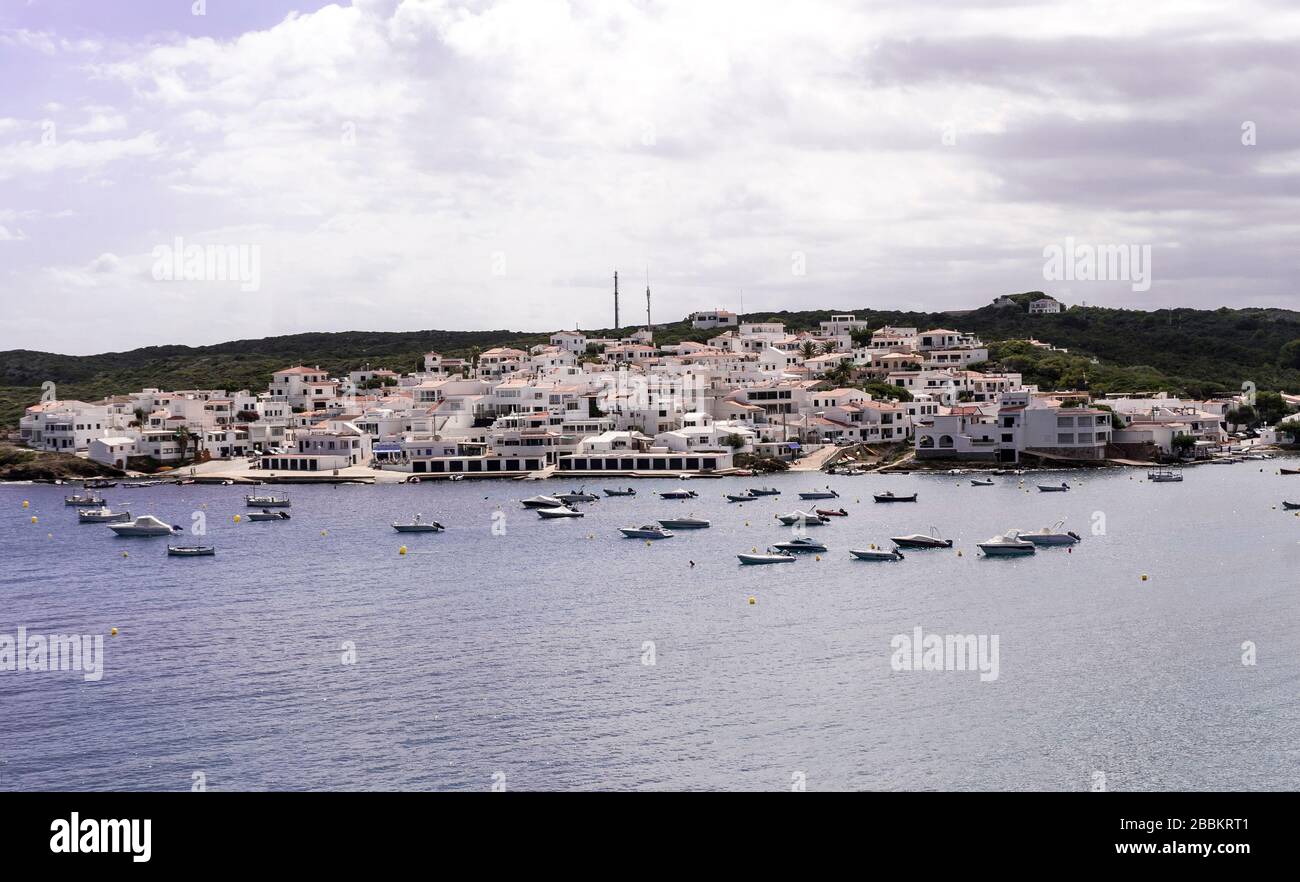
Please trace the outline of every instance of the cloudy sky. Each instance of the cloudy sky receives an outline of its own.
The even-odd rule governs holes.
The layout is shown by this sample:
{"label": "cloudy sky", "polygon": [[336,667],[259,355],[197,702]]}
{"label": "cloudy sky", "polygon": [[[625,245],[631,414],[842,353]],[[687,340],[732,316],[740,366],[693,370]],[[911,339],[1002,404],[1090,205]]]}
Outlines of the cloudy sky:
{"label": "cloudy sky", "polygon": [[[1149,308],[1171,305],[1300,307],[1294,282],[1300,230],[1300,7],[1288,2],[953,2],[723,2],[353,0],[0,0],[0,346],[81,354],[168,343],[199,344],[313,330],[603,327],[611,324],[611,272],[622,273],[625,322],[641,318],[647,269],[657,320],[677,319],[696,308],[964,308],[1002,293],[1043,288],[1069,302]],[[1152,282],[1045,280],[1044,249],[1069,238],[1084,245],[1150,246]],[[199,249],[239,256],[224,279],[218,264],[184,263]]]}

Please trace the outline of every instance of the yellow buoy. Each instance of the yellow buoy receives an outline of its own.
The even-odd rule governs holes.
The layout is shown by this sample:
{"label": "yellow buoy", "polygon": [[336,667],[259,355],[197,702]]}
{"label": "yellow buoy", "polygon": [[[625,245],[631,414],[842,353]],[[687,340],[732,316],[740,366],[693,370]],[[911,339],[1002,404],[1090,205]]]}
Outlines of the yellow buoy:
{"label": "yellow buoy", "polygon": [[323,536],[323,537],[328,535],[328,531],[326,530],[321,530],[321,536]]}
{"label": "yellow buoy", "polygon": [[38,522],[38,517],[36,516],[32,516],[31,519],[31,523],[33,524],[37,524]]}
{"label": "yellow buoy", "polygon": [[753,606],[756,602],[756,599],[753,595],[748,598],[748,603]]}
{"label": "yellow buoy", "polygon": [[22,503],[22,508],[26,509],[29,508],[29,501],[25,500]]}
{"label": "yellow buoy", "polygon": [[236,523],[240,523],[242,520],[242,516],[236,513],[233,517],[233,521]]}
{"label": "yellow buoy", "polygon": [[815,555],[815,559],[816,561],[820,561],[821,559],[820,555]]}
{"label": "yellow buoy", "polygon": [[1144,574],[1141,575],[1141,581],[1145,582],[1148,581],[1148,575],[1144,573]]}
{"label": "yellow buoy", "polygon": [[128,552],[124,551],[123,551],[121,556],[124,558],[130,557],[129,556]]}
{"label": "yellow buoy", "polygon": [[752,553],[757,553],[757,548],[755,547],[754,546],[751,550]]}
{"label": "yellow buoy", "polygon": [[407,555],[407,546],[403,545],[400,546],[398,551],[399,555]]}
{"label": "yellow buoy", "polygon": [[110,629],[110,634],[113,636],[117,636],[119,632],[118,633],[118,628],[114,627]]}
{"label": "yellow buoy", "polygon": [[646,546],[650,546],[652,544],[651,540],[646,540],[646,543],[645,541]]}
{"label": "yellow buoy", "polygon": [[963,556],[963,552],[959,549],[957,552],[957,556]]}

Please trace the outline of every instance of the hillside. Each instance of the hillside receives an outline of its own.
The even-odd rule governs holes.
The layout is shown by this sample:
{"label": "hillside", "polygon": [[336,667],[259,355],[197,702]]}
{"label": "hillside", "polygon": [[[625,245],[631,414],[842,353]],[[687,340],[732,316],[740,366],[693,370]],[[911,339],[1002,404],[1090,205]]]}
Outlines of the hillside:
{"label": "hillside", "polygon": [[[1300,345],[1286,346],[1300,339],[1300,313],[1275,309],[1161,310],[1150,312],[1078,306],[1058,315],[1031,316],[1017,310],[985,307],[959,314],[856,310],[826,310],[746,314],[744,321],[780,320],[791,330],[811,329],[834,313],[851,311],[875,327],[888,324],[927,328],[950,327],[976,333],[989,343],[1033,337],[1070,350],[1068,355],[1012,345],[991,347],[991,355],[1046,388],[1079,386],[1102,392],[1166,390],[1196,396],[1238,391],[1247,379],[1261,389],[1300,391]],[[464,332],[432,331],[315,333],[231,342],[202,347],[170,346],[88,356],[69,356],[23,350],[0,352],[0,425],[15,426],[23,408],[39,399],[42,382],[54,381],[60,398],[94,399],[147,387],[186,388],[264,389],[275,369],[301,363],[320,367],[336,374],[368,365],[404,372],[414,370],[427,350],[464,357],[495,345],[529,346],[547,340],[547,334],[504,330]],[[662,343],[707,339],[717,332],[692,330],[687,322],[656,326],[656,341]],[[587,331],[592,335],[613,334],[607,329]]]}

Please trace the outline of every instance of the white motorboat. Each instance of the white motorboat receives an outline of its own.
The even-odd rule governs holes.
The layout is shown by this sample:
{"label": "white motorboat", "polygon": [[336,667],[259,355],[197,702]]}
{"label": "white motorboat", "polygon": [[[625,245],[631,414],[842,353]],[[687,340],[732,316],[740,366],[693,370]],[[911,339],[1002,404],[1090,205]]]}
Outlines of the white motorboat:
{"label": "white motorboat", "polygon": [[839,498],[839,494],[835,491],[830,489],[820,490],[801,492],[797,495],[804,500],[817,499]]}
{"label": "white motorboat", "polygon": [[538,508],[535,510],[541,519],[548,519],[579,518],[584,517],[584,513],[573,509],[563,505],[550,508]]}
{"label": "white motorboat", "polygon": [[1063,482],[1059,485],[1037,485],[1039,490],[1043,492],[1064,492],[1071,489],[1067,482]]}
{"label": "white motorboat", "polygon": [[668,519],[661,519],[657,522],[664,528],[670,530],[683,529],[683,530],[708,528],[712,523],[708,520],[689,516],[691,517]]}
{"label": "white motorboat", "polygon": [[770,551],[767,553],[760,553],[738,554],[737,557],[742,565],[760,565],[793,562],[796,560],[795,555],[778,553]]}
{"label": "white motorboat", "polygon": [[810,537],[802,537],[794,540],[774,544],[772,548],[784,553],[823,553],[827,551],[827,546],[821,542]]}
{"label": "white motorboat", "polygon": [[1036,545],[1043,546],[1055,546],[1072,545],[1081,541],[1081,537],[1072,531],[1066,531],[1062,529],[1064,522],[1062,519],[1050,527],[1044,527],[1037,531],[1027,532],[1020,532],[1020,536]]}
{"label": "white motorboat", "polygon": [[102,523],[106,524],[126,522],[132,520],[131,512],[127,511],[115,512],[105,506],[93,509],[78,509],[77,514],[80,523]]}
{"label": "white motorboat", "polygon": [[416,514],[411,523],[392,523],[391,525],[396,531],[404,533],[416,533],[439,532],[444,529],[443,525],[435,521],[425,521],[421,514]]}
{"label": "white motorboat", "polygon": [[937,529],[931,526],[931,534],[911,534],[890,538],[898,547],[919,549],[950,548],[953,544],[953,540],[940,538]]}
{"label": "white motorboat", "polygon": [[1183,482],[1183,474],[1179,471],[1175,471],[1171,469],[1157,469],[1147,472],[1147,479],[1154,483],[1179,482]]}
{"label": "white motorboat", "polygon": [[260,512],[253,512],[246,515],[248,520],[255,522],[283,520],[289,520],[291,516],[288,512],[280,511],[272,511],[265,509]]}
{"label": "white motorboat", "polygon": [[1012,530],[993,538],[977,544],[983,553],[987,556],[1017,556],[1035,553],[1036,548],[1035,544],[1020,537],[1018,531]]}
{"label": "white motorboat", "polygon": [[780,491],[772,486],[767,488],[750,488],[747,492],[755,496],[771,496],[780,495]]}
{"label": "white motorboat", "polygon": [[245,500],[248,507],[266,508],[273,507],[291,507],[291,500],[286,497],[246,495]]}
{"label": "white motorboat", "polygon": [[103,498],[92,493],[85,493],[85,494],[66,496],[64,500],[66,506],[102,506],[106,503]]}
{"label": "white motorboat", "polygon": [[108,525],[110,530],[119,536],[126,537],[150,537],[170,535],[175,532],[180,532],[180,528],[169,525],[153,515],[143,515],[128,523],[114,524]]}
{"label": "white motorboat", "polygon": [[658,524],[650,524],[637,527],[619,528],[619,530],[625,537],[652,540],[670,538],[675,534]]}
{"label": "white motorboat", "polygon": [[572,491],[566,494],[561,494],[556,497],[561,501],[566,504],[589,502],[596,501],[599,497],[594,494],[588,493],[584,491]]}
{"label": "white motorboat", "polygon": [[660,497],[666,500],[696,498],[699,494],[695,491],[678,488],[678,489],[659,492]]}
{"label": "white motorboat", "polygon": [[169,545],[167,551],[168,556],[185,557],[215,556],[215,546],[173,546]]}
{"label": "white motorboat", "polygon": [[996,483],[991,479],[971,479],[970,484],[973,486],[992,486]]}
{"label": "white motorboat", "polygon": [[537,495],[521,501],[525,508],[539,509],[544,508],[555,508],[564,507],[564,503],[559,499],[554,497],[542,495]]}
{"label": "white motorboat", "polygon": [[854,557],[858,559],[870,561],[897,561],[905,559],[902,554],[897,548],[889,550],[879,549],[866,549],[858,550],[850,549],[850,554]]}
{"label": "white motorboat", "polygon": [[820,516],[815,513],[812,513],[796,510],[786,515],[778,515],[777,518],[783,525],[788,526],[804,525],[809,526],[824,525],[830,522],[830,518]]}
{"label": "white motorboat", "polygon": [[760,498],[760,497],[747,491],[745,494],[725,494],[726,498],[729,503],[753,501]]}

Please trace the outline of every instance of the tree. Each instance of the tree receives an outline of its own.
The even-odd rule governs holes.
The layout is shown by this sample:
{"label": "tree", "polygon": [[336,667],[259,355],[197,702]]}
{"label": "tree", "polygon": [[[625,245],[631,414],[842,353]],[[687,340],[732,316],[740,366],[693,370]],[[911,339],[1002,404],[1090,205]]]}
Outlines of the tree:
{"label": "tree", "polygon": [[1260,421],[1266,424],[1275,424],[1290,412],[1290,408],[1279,393],[1271,391],[1260,391],[1256,393],[1254,407]]}
{"label": "tree", "polygon": [[147,414],[144,408],[136,407],[133,412],[135,419],[129,425],[142,428],[144,427],[144,421]]}
{"label": "tree", "polygon": [[805,361],[816,357],[818,353],[818,345],[810,340],[806,340],[800,347],[800,354]]}
{"label": "tree", "polygon": [[1239,426],[1253,426],[1258,420],[1258,416],[1254,409],[1248,405],[1244,405],[1230,410],[1225,414],[1225,419],[1229,425],[1234,427]]}
{"label": "tree", "polygon": [[1187,456],[1195,446],[1196,440],[1193,436],[1183,433],[1179,433],[1174,436],[1171,441],[1172,451],[1180,456]]}
{"label": "tree", "polygon": [[1280,360],[1283,367],[1295,369],[1300,369],[1300,337],[1288,342],[1281,347],[1280,354]]}

